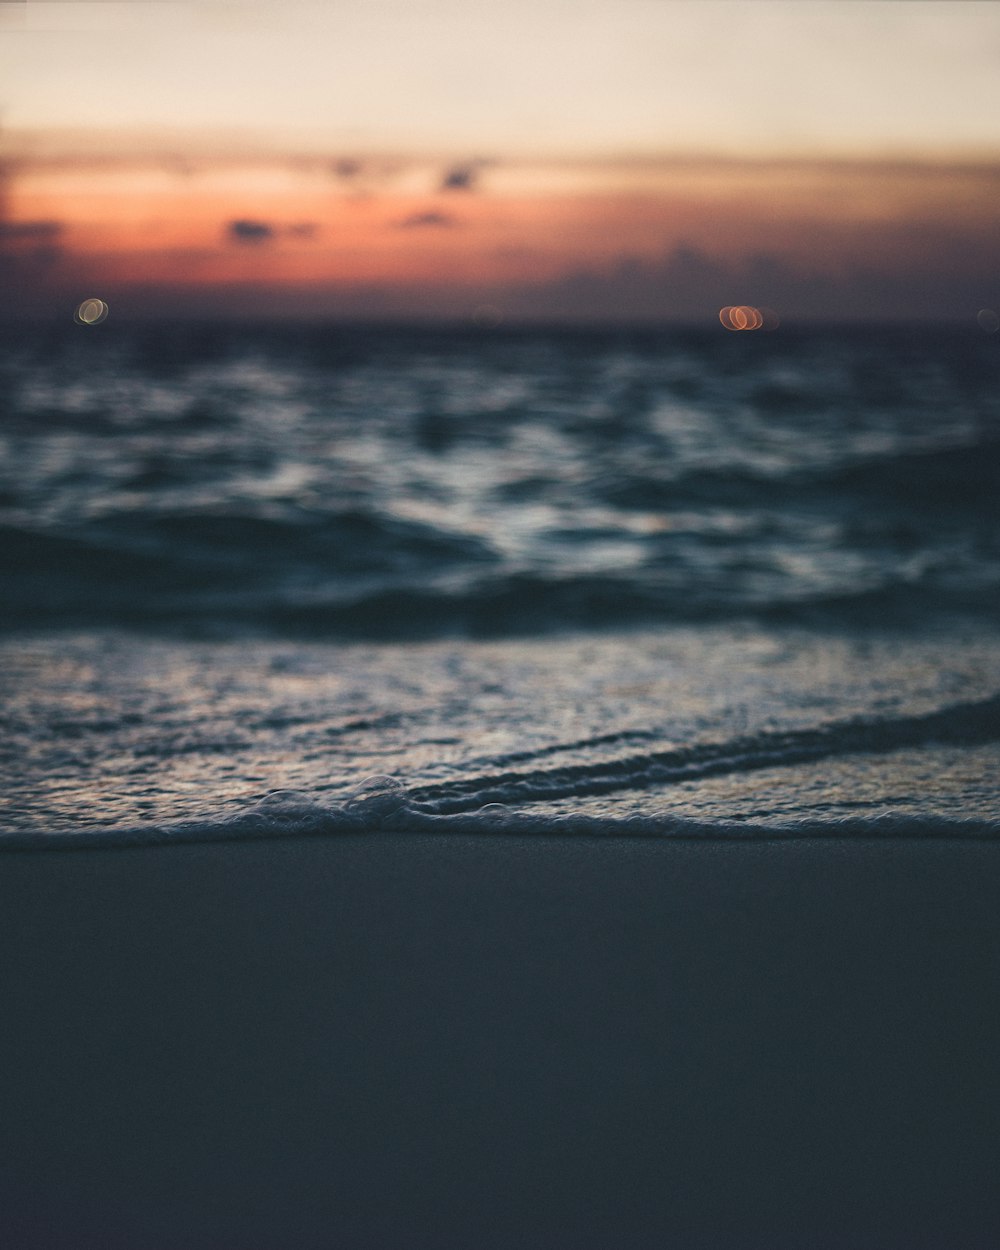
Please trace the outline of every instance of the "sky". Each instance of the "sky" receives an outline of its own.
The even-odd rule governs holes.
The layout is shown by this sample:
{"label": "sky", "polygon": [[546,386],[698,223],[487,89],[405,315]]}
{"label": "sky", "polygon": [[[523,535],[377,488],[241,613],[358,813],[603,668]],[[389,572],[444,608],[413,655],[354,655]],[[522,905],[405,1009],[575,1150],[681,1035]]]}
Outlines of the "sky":
{"label": "sky", "polygon": [[965,319],[1000,303],[1000,243],[995,236],[1000,185],[1000,6],[988,0],[513,0],[498,5],[452,0],[190,0],[0,0],[0,267],[6,315],[59,315],[85,297],[102,297],[122,317],[206,315],[697,321],[730,303],[766,304],[786,320]]}

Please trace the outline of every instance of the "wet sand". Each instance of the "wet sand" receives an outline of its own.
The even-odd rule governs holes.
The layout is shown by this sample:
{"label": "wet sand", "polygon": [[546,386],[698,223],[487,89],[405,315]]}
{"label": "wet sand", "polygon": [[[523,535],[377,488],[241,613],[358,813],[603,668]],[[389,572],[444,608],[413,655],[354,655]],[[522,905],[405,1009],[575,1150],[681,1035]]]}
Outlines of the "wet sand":
{"label": "wet sand", "polygon": [[986,1250],[1000,1239],[1000,844],[927,840],[722,843],[374,835],[370,837],[0,855],[0,904],[3,1022],[0,1032],[0,1240],[12,1250],[270,1250],[444,1248],[770,1247]]}

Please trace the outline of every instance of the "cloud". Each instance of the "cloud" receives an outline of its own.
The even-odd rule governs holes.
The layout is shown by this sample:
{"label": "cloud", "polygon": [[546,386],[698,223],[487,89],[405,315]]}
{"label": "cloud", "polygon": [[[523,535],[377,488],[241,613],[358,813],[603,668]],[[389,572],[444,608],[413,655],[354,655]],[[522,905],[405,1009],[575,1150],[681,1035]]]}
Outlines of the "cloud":
{"label": "cloud", "polygon": [[29,221],[0,222],[0,243],[38,245],[51,244],[58,238],[63,228],[60,222],[52,220],[27,220]]}
{"label": "cloud", "polygon": [[413,214],[396,223],[397,227],[402,229],[425,228],[451,228],[458,224],[457,220],[452,215],[433,210]]}
{"label": "cloud", "polygon": [[492,162],[480,159],[452,165],[443,175],[440,185],[441,191],[473,191],[478,178],[480,170]]}
{"label": "cloud", "polygon": [[326,159],[323,166],[332,178],[342,185],[345,192],[356,196],[367,195],[390,184],[408,169],[411,163],[410,159],[397,156],[377,155],[343,156]]}
{"label": "cloud", "polygon": [[227,223],[226,232],[230,241],[235,243],[256,245],[271,239],[275,233],[274,227],[267,223],[259,221],[246,219],[237,219]]}
{"label": "cloud", "polygon": [[3,306],[0,310],[0,318],[7,319],[12,313],[17,317],[33,315],[52,302],[54,289],[67,277],[65,251],[59,240],[64,228],[58,221],[45,220],[12,222],[0,220],[0,287],[4,292]]}
{"label": "cloud", "polygon": [[285,225],[249,219],[238,219],[228,222],[225,228],[228,241],[241,245],[255,246],[272,240],[280,236],[300,240],[312,240],[318,235],[320,228],[318,223],[310,221],[295,222]]}
{"label": "cloud", "polygon": [[362,163],[358,160],[354,158],[343,157],[333,161],[331,165],[331,169],[335,176],[341,179],[350,180],[355,178],[360,175],[363,169]]}
{"label": "cloud", "polygon": [[683,244],[654,261],[626,255],[606,270],[576,270],[549,281],[510,291],[512,312],[530,317],[577,321],[684,321],[713,323],[721,307],[741,303],[772,309],[783,319],[836,321],[967,319],[996,299],[997,284],[992,275],[1000,271],[1000,245],[990,239],[977,246],[964,239],[967,255],[961,265],[956,262],[954,248],[964,241],[910,229],[910,240],[921,262],[879,266],[857,262],[832,272],[790,264],[784,257],[764,252],[729,260],[711,256],[694,247]]}

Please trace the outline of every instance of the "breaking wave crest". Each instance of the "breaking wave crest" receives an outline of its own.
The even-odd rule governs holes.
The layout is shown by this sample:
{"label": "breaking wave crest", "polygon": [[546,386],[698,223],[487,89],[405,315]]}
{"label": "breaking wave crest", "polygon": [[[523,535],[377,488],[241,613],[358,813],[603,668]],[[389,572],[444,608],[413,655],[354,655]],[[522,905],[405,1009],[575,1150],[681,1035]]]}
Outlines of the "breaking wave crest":
{"label": "breaking wave crest", "polygon": [[927,715],[880,719],[852,719],[811,729],[764,733],[725,742],[642,753],[600,763],[488,775],[412,790],[412,797],[421,802],[421,809],[437,814],[474,810],[489,802],[535,802],[645,788],[706,777],[802,763],[856,752],[881,753],[932,742],[970,745],[1000,739],[1000,694],[984,700],[957,704]]}
{"label": "breaking wave crest", "polygon": [[[925,837],[993,838],[1000,835],[1000,818],[959,819],[891,813],[863,816],[802,817],[773,823],[738,819],[703,821],[672,815],[668,809],[647,815],[622,817],[520,810],[523,806],[623,791],[647,790],[722,774],[740,774],[768,768],[786,767],[849,754],[876,754],[929,745],[971,746],[1000,740],[1000,693],[979,701],[952,704],[926,715],[835,721],[812,728],[777,732],[634,754],[615,759],[561,767],[487,772],[438,784],[408,786],[393,776],[372,776],[332,803],[301,791],[275,790],[237,814],[168,824],[77,832],[0,834],[0,850],[78,849],[379,833],[719,839]],[[497,758],[499,763],[525,762],[552,754],[546,748]]]}

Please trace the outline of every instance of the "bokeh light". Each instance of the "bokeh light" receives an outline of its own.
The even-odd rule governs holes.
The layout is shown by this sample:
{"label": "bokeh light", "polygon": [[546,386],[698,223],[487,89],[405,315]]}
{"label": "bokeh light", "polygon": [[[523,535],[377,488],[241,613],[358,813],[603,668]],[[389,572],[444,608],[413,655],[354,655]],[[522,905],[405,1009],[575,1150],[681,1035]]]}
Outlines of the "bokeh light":
{"label": "bokeh light", "polygon": [[747,305],[736,305],[723,307],[719,313],[719,319],[724,328],[731,331],[741,331],[765,329],[772,330],[779,324],[777,315],[770,310],[762,309]]}
{"label": "bokeh light", "polygon": [[982,330],[987,333],[996,333],[1000,328],[1000,316],[994,309],[981,309],[977,315],[977,321]]}
{"label": "bokeh light", "polygon": [[108,316],[109,308],[106,302],[98,298],[89,298],[80,303],[75,312],[74,319],[78,324],[92,326],[100,323]]}

